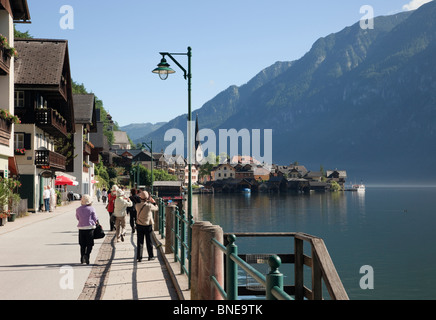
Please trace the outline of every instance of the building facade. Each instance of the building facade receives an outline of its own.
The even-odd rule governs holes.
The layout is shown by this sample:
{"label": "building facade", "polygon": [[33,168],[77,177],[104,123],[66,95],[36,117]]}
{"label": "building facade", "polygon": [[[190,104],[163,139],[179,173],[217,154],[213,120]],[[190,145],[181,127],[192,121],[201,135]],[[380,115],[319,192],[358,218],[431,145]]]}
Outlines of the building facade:
{"label": "building facade", "polygon": [[28,22],[30,17],[27,0],[0,0],[0,177],[7,178],[18,175],[14,155],[14,125],[20,121],[14,114],[14,81],[15,77],[14,73],[15,59],[14,52],[16,52],[14,37],[14,23]]}
{"label": "building facade", "polygon": [[55,180],[57,172],[74,172],[74,143],[73,143],[75,128],[73,102],[68,47],[68,42],[64,40],[32,39],[16,39],[15,45],[20,55],[14,66],[15,74],[15,89],[14,106],[15,114],[21,119],[21,123],[15,125],[15,149],[24,151],[15,155],[19,173],[19,179],[22,185],[20,189],[20,195],[22,199],[28,199],[28,210],[34,212],[42,209],[43,200],[42,195],[44,186],[55,187]]}

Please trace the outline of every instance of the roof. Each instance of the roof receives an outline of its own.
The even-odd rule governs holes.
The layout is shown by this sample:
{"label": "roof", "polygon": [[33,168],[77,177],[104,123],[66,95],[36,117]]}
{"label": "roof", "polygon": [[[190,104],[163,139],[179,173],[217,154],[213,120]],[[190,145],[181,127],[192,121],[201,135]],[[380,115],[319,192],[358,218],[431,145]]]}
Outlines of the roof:
{"label": "roof", "polygon": [[75,123],[90,124],[93,122],[93,116],[95,104],[95,98],[94,94],[73,94],[74,109],[75,115]]}
{"label": "roof", "polygon": [[113,144],[130,144],[129,140],[128,139],[127,133],[123,131],[113,131],[114,136],[114,140]]}
{"label": "roof", "polygon": [[346,170],[327,170],[326,172],[326,176],[328,177],[332,175],[335,171],[336,173],[337,171],[339,178],[345,178],[347,177],[347,173]]}
{"label": "roof", "polygon": [[59,87],[66,58],[68,41],[66,40],[32,39],[15,39],[14,45],[16,50],[18,51],[18,58],[15,64],[15,85],[31,85],[54,86]]}
{"label": "roof", "polygon": [[29,22],[30,18],[30,15],[27,0],[0,0],[0,6],[4,8],[13,18],[15,24],[16,23]]}
{"label": "roof", "polygon": [[182,182],[180,181],[154,181],[153,184],[153,186],[159,187],[160,186],[167,186],[176,187],[180,187],[182,186]]}

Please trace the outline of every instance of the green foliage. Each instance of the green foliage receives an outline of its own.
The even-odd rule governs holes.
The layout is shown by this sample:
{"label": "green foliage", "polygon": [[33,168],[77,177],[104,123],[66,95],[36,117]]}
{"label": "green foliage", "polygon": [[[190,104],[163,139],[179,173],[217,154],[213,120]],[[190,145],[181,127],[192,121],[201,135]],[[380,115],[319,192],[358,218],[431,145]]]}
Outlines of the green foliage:
{"label": "green foliage", "polygon": [[210,176],[211,172],[215,166],[219,163],[220,157],[215,155],[214,153],[209,153],[207,157],[206,158],[206,163],[202,164],[199,169],[199,176],[202,177],[206,176]]}
{"label": "green foliage", "polygon": [[[137,184],[142,185],[151,186],[152,180],[151,171],[140,164],[139,167],[139,183]],[[177,177],[173,175],[170,174],[164,170],[157,169],[153,169],[153,181],[176,181]],[[139,166],[135,165],[130,172],[130,175],[132,184],[133,184],[138,181],[137,180],[137,171],[136,171],[138,167]]]}
{"label": "green foliage", "polygon": [[331,187],[331,191],[339,191],[341,190],[341,186],[335,181],[331,181],[330,183]]}
{"label": "green foliage", "polygon": [[20,197],[15,191],[21,186],[20,182],[12,178],[0,178],[0,214],[9,214],[12,208],[19,203]]}
{"label": "green foliage", "polygon": [[16,30],[15,24],[14,26],[14,37],[15,39],[20,38],[28,39],[29,38],[33,38],[33,36],[31,36],[28,30],[25,32],[23,32]]}
{"label": "green foliage", "polygon": [[[96,96],[95,97],[95,103],[96,109],[100,109],[100,117],[103,122],[103,134],[107,137],[109,145],[110,145],[114,142],[113,130],[117,131],[118,129],[118,125],[116,122],[112,125],[113,131],[110,127],[109,119],[107,117],[108,113],[105,109],[103,105],[103,101],[101,100]],[[72,81],[72,88],[73,94],[86,94],[93,93],[88,91],[83,83],[80,84],[74,81]]]}

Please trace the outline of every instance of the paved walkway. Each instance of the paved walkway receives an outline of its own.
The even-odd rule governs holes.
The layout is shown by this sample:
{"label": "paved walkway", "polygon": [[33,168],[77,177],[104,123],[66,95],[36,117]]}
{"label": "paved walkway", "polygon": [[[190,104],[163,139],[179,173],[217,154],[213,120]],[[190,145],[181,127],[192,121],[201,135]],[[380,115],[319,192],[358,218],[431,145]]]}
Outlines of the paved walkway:
{"label": "paved walkway", "polygon": [[159,249],[154,248],[156,259],[148,262],[146,250],[142,262],[137,262],[136,255],[136,234],[132,234],[130,226],[129,225],[124,242],[116,242],[115,237],[115,231],[108,232],[104,242],[101,247],[94,266],[81,294],[78,300],[178,300],[189,299],[189,293],[187,279],[186,275],[180,275],[177,269],[178,265],[170,262],[171,257],[164,254],[165,240],[161,243],[159,239],[160,235],[155,232],[154,237],[154,244],[158,243],[163,245]]}
{"label": "paved walkway", "polygon": [[[141,263],[136,261],[136,234],[132,234],[127,216],[126,221],[127,234],[124,242],[115,242],[115,232],[106,230],[106,236],[98,249],[92,252],[96,256],[88,278],[78,299],[83,300],[179,300],[190,299],[190,292],[188,288],[187,276],[180,274],[180,268],[178,263],[172,262],[174,259],[172,255],[165,255],[165,239],[161,239],[158,233],[154,232],[154,243],[161,245],[154,249],[156,259],[148,262],[146,248],[144,252],[144,257]],[[8,223],[0,228],[0,234],[12,232],[41,220],[48,219],[63,213],[75,213],[76,208],[81,204],[78,200],[64,206],[58,207],[54,213],[35,213]],[[104,212],[104,204],[94,201],[97,211]]]}

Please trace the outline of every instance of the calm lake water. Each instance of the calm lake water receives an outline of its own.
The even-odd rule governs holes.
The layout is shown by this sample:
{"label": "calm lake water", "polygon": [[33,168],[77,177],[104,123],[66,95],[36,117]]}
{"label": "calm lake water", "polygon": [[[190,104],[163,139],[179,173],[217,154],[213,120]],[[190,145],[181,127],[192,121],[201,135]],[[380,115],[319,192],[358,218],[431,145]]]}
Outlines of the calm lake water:
{"label": "calm lake water", "polygon": [[[225,232],[304,232],[322,238],[326,245],[350,299],[367,300],[387,299],[391,300],[436,299],[436,243],[434,236],[436,229],[436,187],[367,187],[365,193],[351,192],[296,194],[231,194],[193,195],[193,211],[197,221],[207,220],[222,227]],[[262,238],[256,239],[238,238],[239,253],[282,253],[292,251],[293,244],[282,239]],[[372,266],[374,273],[374,289],[361,289],[359,283],[364,274],[360,272],[360,268],[366,265]],[[281,270],[286,276],[288,273],[283,264]],[[284,282],[291,281],[292,274]]]}

